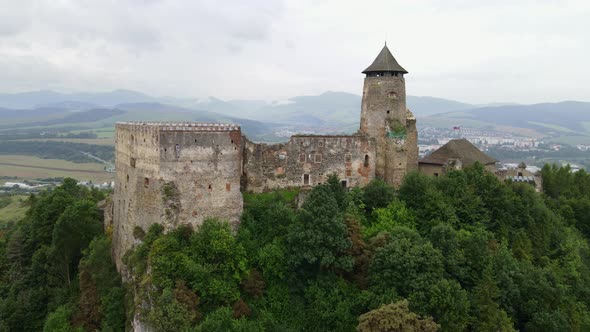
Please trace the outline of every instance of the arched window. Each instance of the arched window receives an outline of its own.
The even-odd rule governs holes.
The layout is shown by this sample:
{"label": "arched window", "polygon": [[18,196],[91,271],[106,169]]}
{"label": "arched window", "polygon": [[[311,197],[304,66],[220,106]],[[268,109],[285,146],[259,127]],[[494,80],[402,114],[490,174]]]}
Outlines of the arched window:
{"label": "arched window", "polygon": [[364,162],[364,167],[368,167],[369,165],[369,156],[367,155],[365,155]]}

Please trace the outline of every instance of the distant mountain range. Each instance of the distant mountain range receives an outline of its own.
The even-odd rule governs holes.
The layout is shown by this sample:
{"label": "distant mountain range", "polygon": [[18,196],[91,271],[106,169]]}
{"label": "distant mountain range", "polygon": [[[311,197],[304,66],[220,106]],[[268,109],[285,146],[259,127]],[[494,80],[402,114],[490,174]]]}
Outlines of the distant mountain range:
{"label": "distant mountain range", "polygon": [[[333,132],[354,132],[358,127],[361,104],[361,97],[354,94],[331,91],[312,96],[297,96],[281,102],[269,102],[258,100],[223,100],[211,97],[204,100],[167,97],[155,97],[131,90],[116,90],[111,92],[66,94],[49,91],[39,91],[11,94],[0,94],[0,118],[4,124],[0,123],[0,127],[19,125],[55,125],[67,123],[87,124],[96,122],[107,127],[117,121],[135,120],[154,121],[180,121],[227,122],[240,123],[250,135],[264,135],[283,126],[287,126],[294,130],[316,128],[320,131]],[[476,105],[442,98],[407,96],[407,105],[419,119],[419,126],[449,127],[457,125],[502,130],[524,129],[542,136],[579,136],[590,141],[590,103],[571,101],[526,105],[496,103],[485,105]]]}

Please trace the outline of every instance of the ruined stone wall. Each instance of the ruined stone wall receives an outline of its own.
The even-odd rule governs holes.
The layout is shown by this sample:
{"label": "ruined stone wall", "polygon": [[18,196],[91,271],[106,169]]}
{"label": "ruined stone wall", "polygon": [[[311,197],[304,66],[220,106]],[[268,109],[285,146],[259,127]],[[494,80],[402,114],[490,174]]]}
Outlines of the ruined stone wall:
{"label": "ruined stone wall", "polygon": [[243,190],[258,192],[277,188],[296,187],[309,187],[325,182],[330,174],[336,174],[346,187],[364,186],[374,178],[376,151],[374,141],[364,135],[338,136],[294,135],[287,143],[270,145],[253,143],[246,140],[244,146],[244,153]]}
{"label": "ruined stone wall", "polygon": [[419,166],[419,172],[422,174],[429,176],[439,176],[443,174],[444,174],[444,170],[442,166],[442,165],[429,164],[425,163],[420,163]]}
{"label": "ruined stone wall", "polygon": [[396,187],[400,185],[408,169],[408,164],[413,163],[413,157],[408,159],[408,142],[407,138],[408,132],[407,119],[405,80],[400,76],[382,76],[380,77],[366,77],[364,81],[360,127],[360,133],[368,135],[376,140],[376,176],[382,178],[386,182]]}
{"label": "ruined stone wall", "polygon": [[200,225],[206,217],[220,217],[236,224],[242,211],[242,196],[240,190],[240,178],[242,161],[241,146],[241,132],[239,126],[194,124],[163,124],[121,123],[116,125],[116,182],[113,197],[113,216],[112,220],[113,242],[113,254],[118,270],[122,267],[122,257],[133,245],[140,242],[136,235],[148,230],[153,223],[160,223],[168,230],[183,224]]}
{"label": "ruined stone wall", "polygon": [[407,134],[406,143],[407,165],[407,172],[416,171],[418,170],[419,149],[418,148],[418,134],[416,124],[416,119],[412,113],[408,109],[407,114],[406,126]]}
{"label": "ruined stone wall", "polygon": [[135,241],[133,234],[134,227],[153,213],[159,214],[157,210],[158,204],[146,204],[146,200],[157,201],[154,197],[150,198],[145,195],[143,187],[144,178],[156,178],[159,170],[158,128],[143,126],[137,126],[129,124],[117,124],[115,136],[115,159],[116,175],[112,206],[113,217],[112,221],[113,243],[113,254],[117,266],[121,267],[121,259],[125,252]]}

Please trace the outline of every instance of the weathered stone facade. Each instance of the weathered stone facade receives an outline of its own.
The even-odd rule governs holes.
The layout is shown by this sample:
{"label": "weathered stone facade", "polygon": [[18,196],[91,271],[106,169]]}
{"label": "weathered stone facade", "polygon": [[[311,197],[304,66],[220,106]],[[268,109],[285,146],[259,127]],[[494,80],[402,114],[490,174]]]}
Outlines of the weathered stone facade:
{"label": "weathered stone facade", "polygon": [[240,189],[240,182],[242,170],[242,137],[240,127],[235,125],[206,124],[117,123],[116,128],[116,182],[112,202],[112,224],[107,223],[107,227],[112,227],[113,237],[113,252],[117,266],[121,267],[121,258],[137,241],[137,233],[146,232],[153,223],[162,224],[166,230],[172,229],[182,224],[200,225],[205,218],[215,216],[237,223],[242,210],[242,195]]}
{"label": "weathered stone facade", "polygon": [[136,233],[146,232],[153,223],[160,223],[168,230],[183,224],[198,226],[208,217],[217,217],[237,223],[243,208],[242,191],[258,192],[287,187],[311,187],[326,181],[329,175],[336,174],[344,187],[364,186],[377,176],[393,186],[399,186],[408,171],[418,169],[418,157],[416,119],[406,107],[405,81],[403,75],[407,72],[398,64],[385,46],[373,64],[363,72],[367,75],[364,82],[360,126],[360,130],[354,135],[294,135],[285,143],[269,145],[251,142],[241,135],[240,127],[235,125],[184,123],[117,123],[116,128],[116,183],[110,214],[113,218],[107,218],[106,225],[113,230],[113,252],[118,269],[122,267],[121,257],[138,241]]}
{"label": "weathered stone facade", "polygon": [[246,140],[244,155],[244,190],[259,192],[271,189],[290,187],[310,187],[325,182],[330,174],[336,174],[344,187],[357,186],[363,186],[375,177],[374,161],[376,156],[375,142],[365,135],[358,135],[339,136],[299,135],[292,136],[288,143],[271,145],[253,143]]}

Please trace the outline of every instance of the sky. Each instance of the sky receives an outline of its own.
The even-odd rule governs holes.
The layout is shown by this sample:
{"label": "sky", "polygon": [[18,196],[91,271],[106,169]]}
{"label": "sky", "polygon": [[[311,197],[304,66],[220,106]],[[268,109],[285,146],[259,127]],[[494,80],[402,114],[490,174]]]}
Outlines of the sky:
{"label": "sky", "polygon": [[340,91],[362,94],[363,70],[368,67],[386,42],[398,62],[410,73],[406,77],[406,88],[409,95],[439,97],[474,103],[508,102],[535,103],[568,100],[590,101],[590,0],[405,0],[129,0],[0,0],[0,92],[9,93],[37,90],[53,90],[61,92],[102,91],[130,89],[156,96],[171,96],[185,98],[202,98],[283,100],[298,95],[313,95],[328,91]]}

